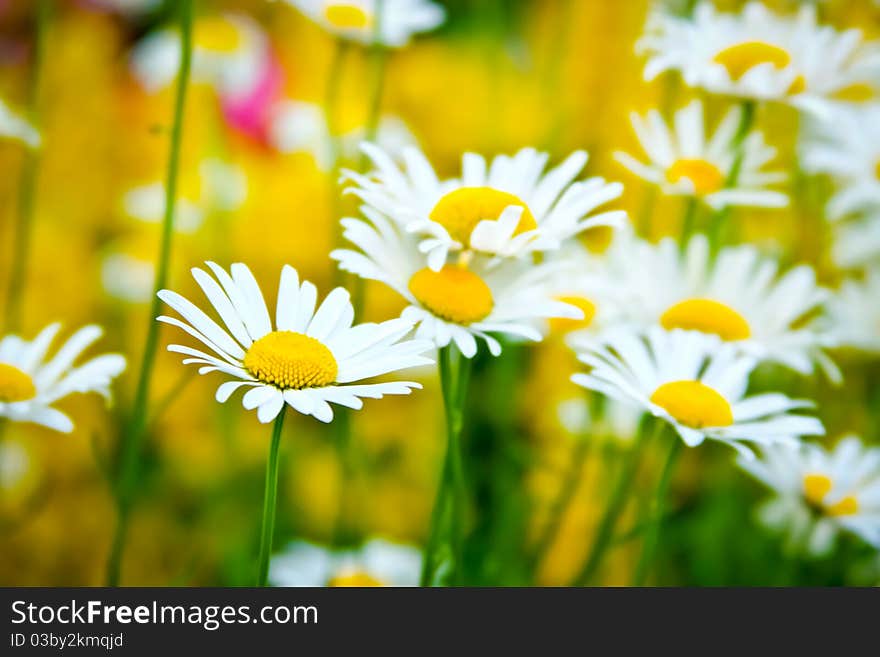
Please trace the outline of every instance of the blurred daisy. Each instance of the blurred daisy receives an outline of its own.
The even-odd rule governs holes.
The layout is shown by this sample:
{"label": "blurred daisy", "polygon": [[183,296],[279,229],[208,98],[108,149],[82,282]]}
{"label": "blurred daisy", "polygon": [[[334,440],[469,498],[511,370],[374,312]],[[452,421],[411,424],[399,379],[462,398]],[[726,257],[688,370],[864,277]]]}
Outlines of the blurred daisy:
{"label": "blurred daisy", "polygon": [[805,547],[808,552],[817,556],[829,553],[834,547],[837,535],[841,530],[855,534],[874,547],[880,549],[880,449],[865,447],[856,436],[847,436],[830,451],[815,445],[804,445],[797,449],[782,447],[767,447],[759,460],[740,460],[739,466],[773,490],[778,496],[760,509],[761,519],[770,527],[786,531],[791,545]]}
{"label": "blurred daisy", "polygon": [[443,7],[429,0],[285,0],[291,5],[332,34],[340,38],[367,44],[378,43],[385,46],[397,48],[405,46],[415,34],[432,31],[443,23],[446,15]]}
{"label": "blurred daisy", "polygon": [[431,360],[420,355],[434,347],[429,341],[404,339],[412,328],[412,321],[398,319],[376,324],[352,325],[354,313],[347,290],[335,288],[316,309],[317,291],[312,283],[300,280],[295,269],[285,265],[281,274],[274,328],[260,288],[249,269],[241,263],[231,265],[231,275],[214,263],[207,262],[217,281],[202,269],[192,268],[193,276],[223,323],[219,324],[182,296],[170,290],[159,291],[159,297],[186,321],[164,316],[157,320],[179,327],[204,344],[212,353],[173,343],[167,350],[187,356],[183,364],[200,364],[199,374],[218,371],[237,379],[220,385],[216,394],[217,401],[224,404],[238,388],[250,388],[243,396],[243,405],[247,410],[257,409],[259,422],[266,423],[274,420],[286,403],[299,412],[325,422],[333,420],[332,403],[355,409],[363,408],[362,398],[378,398],[393,394],[408,394],[420,384],[410,382],[357,383],[362,381],[412,367],[433,364]]}
{"label": "blurred daisy", "polygon": [[816,361],[823,365],[834,380],[840,376],[836,368],[820,350],[834,345],[833,334],[817,320],[830,293],[817,285],[815,273],[811,267],[801,264],[781,274],[776,260],[764,257],[751,244],[724,248],[713,261],[706,236],[696,234],[688,243],[683,254],[678,243],[669,237],[656,245],[634,237],[617,243],[607,253],[607,278],[616,284],[621,320],[637,329],[658,324],[668,330],[679,329],[692,330],[715,335],[731,345],[739,352],[759,360],[779,363],[805,375],[813,373]]}
{"label": "blurred daisy", "polygon": [[[201,16],[194,25],[192,76],[193,81],[211,85],[221,94],[239,98],[247,94],[262,80],[262,75],[271,64],[269,41],[259,25],[249,17],[239,14],[223,14]],[[158,92],[176,79],[179,67],[181,42],[177,29],[163,29],[147,36],[136,45],[131,56],[131,67],[136,78],[148,92]]]}
{"label": "blurred daisy", "polygon": [[830,219],[836,219],[865,210],[880,210],[880,103],[835,112],[831,119],[810,121],[801,147],[804,170],[814,173],[823,173],[832,177],[836,191],[828,203],[827,212]]}
{"label": "blurred daisy", "polygon": [[304,541],[297,541],[290,544],[284,552],[273,557],[270,566],[269,580],[273,586],[341,587],[418,586],[423,557],[417,548],[380,539],[371,539],[358,549],[336,551]]}
{"label": "blurred daisy", "polygon": [[777,100],[819,112],[828,108],[827,100],[848,100],[876,94],[880,56],[873,42],[863,42],[861,32],[857,30],[836,31],[833,27],[817,25],[815,7],[803,4],[796,16],[780,16],[771,12],[759,2],[749,2],[740,14],[720,13],[708,2],[700,2],[690,19],[660,12],[653,13],[645,35],[636,48],[649,56],[643,76],[649,81],[666,71],[679,71],[687,84],[718,94],[762,100]]}
{"label": "blurred daisy", "polygon": [[73,393],[98,393],[109,401],[111,396],[109,387],[112,381],[124,371],[126,364],[124,356],[116,354],[101,355],[74,366],[75,361],[104,333],[97,325],[86,326],[73,334],[51,358],[47,358],[49,350],[62,325],[55,323],[46,327],[30,342],[14,335],[7,335],[0,340],[0,416],[18,422],[32,422],[67,434],[73,430],[74,424],[68,416],[51,405]]}
{"label": "blurred daisy", "polygon": [[440,180],[423,153],[415,148],[404,149],[405,172],[383,150],[366,143],[363,147],[377,169],[366,175],[346,170],[345,175],[357,184],[349,191],[408,230],[423,236],[419,249],[428,254],[429,266],[436,271],[442,267],[449,252],[476,253],[502,258],[558,249],[565,240],[587,229],[602,226],[620,227],[627,219],[624,210],[590,214],[597,208],[621,196],[623,185],[596,178],[573,182],[587,162],[587,153],[578,150],[555,168],[544,173],[549,155],[527,147],[512,156],[499,155],[489,163],[476,153],[464,153],[461,179]]}
{"label": "blurred daisy", "polygon": [[500,333],[538,341],[543,338],[536,325],[540,320],[555,317],[584,318],[580,309],[550,298],[546,282],[553,272],[553,265],[536,266],[517,262],[508,262],[493,268],[487,268],[482,260],[475,259],[469,265],[445,264],[436,271],[428,266],[424,254],[420,252],[417,238],[369,207],[361,207],[368,220],[343,218],[344,237],[361,250],[338,249],[330,254],[342,270],[384,283],[399,293],[409,304],[400,317],[417,324],[416,336],[430,340],[440,348],[454,342],[463,355],[470,358],[477,353],[477,338],[484,340],[493,356],[501,353],[501,345],[489,333]]}
{"label": "blurred daisy", "polygon": [[585,346],[578,358],[590,368],[588,372],[573,375],[571,380],[582,386],[643,409],[671,424],[687,445],[692,447],[710,439],[729,444],[743,454],[751,457],[752,453],[743,443],[796,445],[801,436],[825,434],[819,419],[788,413],[795,409],[810,407],[812,402],[791,399],[779,393],[746,396],[749,375],[757,364],[755,359],[738,353],[733,346],[722,342],[719,338],[694,331],[666,331],[653,326],[644,335],[634,331],[620,330],[607,333],[602,341]]}
{"label": "blurred daisy", "polygon": [[[332,168],[333,156],[329,129],[324,111],[320,105],[298,101],[284,101],[276,106],[271,123],[269,142],[279,151],[285,153],[307,153],[313,156],[318,167],[326,172]],[[387,115],[381,117],[377,128],[376,141],[378,145],[395,159],[399,158],[405,148],[416,144],[416,139],[405,123],[396,116]],[[360,146],[366,135],[366,128],[362,126],[338,136],[342,160],[355,160],[360,152]]]}
{"label": "blurred daisy", "polygon": [[871,214],[854,220],[836,223],[832,228],[831,257],[837,266],[843,268],[855,268],[880,262],[880,209]]}
{"label": "blurred daisy", "polygon": [[744,137],[742,144],[742,158],[736,182],[732,187],[728,184],[737,156],[734,141],[743,110],[738,106],[729,110],[710,137],[705,134],[703,104],[696,100],[676,112],[673,127],[667,126],[659,112],[653,109],[644,118],[636,114],[631,115],[632,124],[642,147],[650,160],[645,164],[624,152],[615,152],[615,158],[632,173],[660,187],[665,194],[695,197],[717,210],[726,206],[783,207],[788,204],[787,194],[766,189],[768,185],[784,181],[785,173],[762,171],[763,167],[776,157],[776,149],[766,144],[760,131],[752,131]]}
{"label": "blurred daisy", "polygon": [[8,138],[20,141],[32,148],[40,147],[41,139],[39,132],[26,120],[13,112],[4,101],[0,98],[0,137]]}
{"label": "blurred daisy", "polygon": [[[233,212],[243,205],[247,197],[247,179],[241,168],[215,159],[206,159],[200,164],[196,195],[178,198],[175,204],[175,230],[186,233],[192,233],[200,228],[206,217],[212,212]],[[144,222],[157,224],[162,222],[165,210],[166,194],[164,183],[159,181],[129,189],[123,197],[123,208],[126,215]]]}
{"label": "blurred daisy", "polygon": [[863,280],[850,279],[844,282],[828,302],[828,320],[832,328],[839,336],[839,345],[873,353],[880,353],[880,266],[875,266],[867,271]]}

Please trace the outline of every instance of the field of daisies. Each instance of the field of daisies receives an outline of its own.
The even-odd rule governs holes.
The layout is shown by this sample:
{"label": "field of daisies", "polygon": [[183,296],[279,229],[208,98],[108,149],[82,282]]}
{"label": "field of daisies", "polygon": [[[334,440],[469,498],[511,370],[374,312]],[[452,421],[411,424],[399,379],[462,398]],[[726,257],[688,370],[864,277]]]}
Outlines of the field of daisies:
{"label": "field of daisies", "polygon": [[869,0],[480,0],[1,0],[0,5],[0,511],[0,585],[333,586],[880,586],[880,3]]}

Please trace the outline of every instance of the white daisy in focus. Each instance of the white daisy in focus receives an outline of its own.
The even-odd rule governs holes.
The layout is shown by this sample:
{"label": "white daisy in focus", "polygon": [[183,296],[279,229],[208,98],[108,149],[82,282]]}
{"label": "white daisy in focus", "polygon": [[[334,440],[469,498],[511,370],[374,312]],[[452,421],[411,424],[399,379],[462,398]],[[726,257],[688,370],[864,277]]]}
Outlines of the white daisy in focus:
{"label": "white daisy in focus", "polygon": [[270,561],[269,580],[271,585],[289,587],[307,586],[312,587],[371,587],[388,586],[401,587],[418,586],[422,564],[421,550],[411,546],[394,543],[381,539],[371,539],[357,549],[336,551],[304,541],[293,542],[281,553],[274,556]]}
{"label": "white daisy in focus", "polygon": [[51,405],[69,395],[77,393],[98,393],[109,402],[111,382],[124,371],[126,364],[125,358],[117,354],[104,354],[75,365],[76,360],[104,333],[100,326],[90,325],[77,331],[48,359],[48,352],[62,325],[55,323],[45,327],[31,342],[14,335],[7,335],[0,340],[0,416],[16,422],[31,422],[68,434],[75,428],[72,420],[65,414]]}
{"label": "white daisy in focus", "polygon": [[873,214],[848,221],[835,223],[832,228],[831,253],[832,260],[838,267],[846,269],[867,266],[880,262],[880,210],[876,210]]}
{"label": "white daisy in focus", "polygon": [[827,204],[828,217],[834,220],[866,210],[880,211],[880,104],[872,104],[864,106],[841,109],[825,120],[815,119],[809,122],[801,146],[803,169],[812,173],[821,173],[830,176],[834,182],[835,192]]}
{"label": "white daisy in focus", "polygon": [[36,148],[40,146],[41,142],[41,137],[38,131],[26,120],[13,112],[9,106],[0,98],[0,137],[4,137],[20,141],[32,148]]}
{"label": "white daisy in focus", "polygon": [[759,360],[778,363],[805,375],[811,374],[818,362],[833,380],[839,380],[839,372],[822,350],[835,345],[834,334],[818,319],[830,295],[829,291],[818,286],[814,270],[805,264],[781,273],[777,261],[764,256],[751,244],[723,248],[713,261],[706,236],[700,234],[692,237],[683,254],[676,240],[668,238],[656,245],[634,237],[616,242],[606,254],[606,276],[617,288],[619,321],[636,329],[657,325],[669,330],[678,329],[698,331],[717,336],[741,353]]}
{"label": "white daisy in focus", "polygon": [[692,19],[661,12],[652,13],[644,37],[638,42],[637,51],[649,55],[643,76],[650,81],[665,71],[679,71],[688,86],[702,88],[712,93],[749,99],[781,101],[819,113],[828,111],[830,102],[851,100],[877,95],[880,54],[874,42],[865,42],[859,30],[836,31],[833,27],[818,25],[814,6],[804,4],[795,16],[783,16],[772,13],[761,2],[749,2],[739,14],[718,12],[711,3],[703,1],[695,8]]}
{"label": "white daisy in focus", "polygon": [[596,177],[574,182],[589,158],[585,152],[577,151],[556,167],[544,173],[550,155],[526,147],[512,156],[500,155],[488,162],[476,153],[464,153],[462,160],[462,175],[460,179],[440,180],[424,154],[416,148],[404,149],[402,170],[388,154],[371,144],[364,144],[363,148],[377,169],[365,175],[352,171],[343,173],[357,185],[348,189],[370,206],[393,219],[408,231],[423,235],[419,248],[428,255],[429,267],[439,271],[450,252],[489,255],[499,259],[558,249],[564,241],[588,229],[601,226],[620,227],[626,223],[625,211],[609,211],[592,214],[597,208],[621,196],[624,186]]}
{"label": "white daisy in focus", "polygon": [[786,532],[790,546],[803,548],[817,557],[831,552],[841,531],[855,534],[874,547],[880,549],[880,448],[865,447],[856,436],[848,436],[841,440],[832,451],[816,445],[803,445],[798,449],[783,447],[766,447],[760,459],[740,460],[739,466],[776,493],[776,497],[760,509],[760,517],[767,526]]}
{"label": "white daisy in focus", "polygon": [[[247,16],[239,14],[205,15],[197,19],[193,29],[192,81],[211,85],[222,94],[236,97],[246,95],[261,79],[261,73],[269,66],[270,52],[268,39],[259,25]],[[179,71],[181,43],[179,30],[170,28],[151,33],[138,43],[131,54],[131,69],[137,80],[148,92],[155,93],[165,88],[175,80]]]}
{"label": "white daisy in focus", "polygon": [[500,355],[502,345],[488,333],[501,333],[538,342],[543,337],[537,325],[541,320],[557,317],[583,319],[583,313],[579,308],[551,299],[547,284],[555,265],[534,265],[513,261],[489,268],[483,259],[475,258],[467,265],[455,263],[445,264],[437,270],[428,267],[424,254],[420,252],[417,238],[371,208],[364,205],[361,209],[367,220],[348,218],[342,220],[345,238],[360,250],[337,249],[329,256],[339,262],[339,268],[364,278],[382,282],[396,291],[410,304],[400,316],[417,325],[416,337],[431,340],[438,348],[454,343],[465,357],[471,358],[477,353],[477,338],[484,340],[493,355]]}
{"label": "white daisy in focus", "polygon": [[288,265],[282,269],[274,325],[259,287],[250,270],[241,263],[231,265],[231,274],[212,262],[207,262],[216,279],[200,268],[192,268],[192,274],[222,322],[222,326],[181,295],[169,290],[159,291],[159,297],[186,321],[161,315],[157,320],[179,327],[206,346],[211,353],[172,343],[167,350],[188,356],[182,363],[200,365],[199,374],[218,371],[236,379],[220,384],[216,394],[217,401],[224,404],[238,388],[250,388],[243,396],[243,408],[257,411],[259,422],[266,423],[274,420],[286,403],[297,411],[326,423],[334,419],[330,403],[361,410],[364,398],[380,399],[385,395],[408,394],[421,384],[410,382],[358,383],[407,368],[433,364],[432,360],[421,355],[434,347],[430,341],[406,339],[414,323],[403,319],[353,325],[354,312],[348,292],[343,288],[335,288],[316,309],[317,291],[312,282],[300,281],[297,271]]}
{"label": "white daisy in focus", "polygon": [[737,155],[733,144],[742,114],[742,107],[732,107],[722,119],[711,136],[705,132],[703,104],[697,99],[676,112],[673,127],[667,126],[658,110],[652,110],[644,117],[632,113],[631,121],[640,143],[649,159],[649,163],[643,163],[626,153],[617,151],[614,158],[635,175],[660,187],[664,194],[694,197],[715,209],[731,206],[763,207],[774,208],[788,206],[789,199],[786,193],[765,189],[769,185],[785,181],[786,176],[783,172],[762,170],[776,155],[776,149],[766,144],[761,132],[753,130],[745,136],[742,143],[742,159],[735,184],[728,186]]}
{"label": "white daisy in focus", "polygon": [[844,281],[828,302],[828,318],[831,328],[839,337],[840,346],[852,348],[869,353],[880,354],[880,266],[876,266],[866,271],[863,280],[851,279]]}
{"label": "white daisy in focus", "polygon": [[429,32],[440,26],[445,21],[445,11],[442,6],[428,0],[285,0],[291,5],[332,34],[340,38],[368,45],[375,43],[394,48],[406,46],[415,34]]}
{"label": "white daisy in focus", "polygon": [[578,355],[580,360],[590,368],[587,373],[575,373],[571,379],[577,384],[642,409],[672,425],[685,443],[692,447],[710,439],[728,444],[750,458],[754,455],[744,443],[797,445],[801,436],[824,435],[824,428],[817,418],[788,413],[795,409],[811,407],[811,402],[791,399],[779,392],[746,396],[749,376],[757,364],[755,359],[738,353],[732,345],[723,343],[719,338],[694,331],[667,331],[653,326],[644,334],[627,330],[609,331],[602,341],[585,345]]}
{"label": "white daisy in focus", "polygon": [[[277,104],[273,112],[268,141],[279,151],[285,153],[307,153],[313,156],[317,165],[321,170],[328,171],[333,167],[333,156],[329,129],[324,111],[319,105],[298,101],[285,101]],[[399,159],[405,147],[416,146],[416,139],[405,123],[397,116],[387,115],[380,118],[376,135],[376,143],[395,159]],[[340,157],[344,160],[355,160],[360,152],[360,146],[366,135],[366,127],[359,127],[340,135]]]}

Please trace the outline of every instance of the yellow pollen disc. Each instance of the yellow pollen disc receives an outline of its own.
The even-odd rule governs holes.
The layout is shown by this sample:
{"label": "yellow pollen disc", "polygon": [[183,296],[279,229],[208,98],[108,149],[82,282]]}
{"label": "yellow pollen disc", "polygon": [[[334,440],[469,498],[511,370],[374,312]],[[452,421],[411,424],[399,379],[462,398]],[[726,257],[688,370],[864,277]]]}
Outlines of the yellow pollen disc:
{"label": "yellow pollen disc", "polygon": [[475,226],[482,220],[497,220],[505,209],[510,206],[521,206],[523,210],[515,234],[519,234],[537,227],[536,220],[525,202],[513,194],[488,187],[462,187],[446,194],[437,202],[430,214],[430,219],[442,225],[454,240],[469,246],[470,236]]}
{"label": "yellow pollen disc", "polygon": [[807,88],[806,83],[806,78],[802,75],[798,75],[792,82],[787,91],[787,95],[797,95],[805,92]]}
{"label": "yellow pollen disc", "polygon": [[480,321],[489,315],[492,310],[494,303],[490,288],[480,277],[466,268],[453,265],[446,265],[438,272],[425,268],[415,273],[409,281],[409,290],[424,307],[438,317],[458,324],[465,325]]}
{"label": "yellow pollen disc", "polygon": [[386,585],[371,575],[363,571],[352,571],[334,575],[328,582],[328,586],[333,587],[381,587]]}
{"label": "yellow pollen disc", "polygon": [[879,181],[880,179],[880,162],[879,160],[875,166],[875,176]]}
{"label": "yellow pollen disc", "polygon": [[835,504],[826,507],[826,512],[832,516],[838,516],[853,515],[858,513],[859,507],[857,499],[854,496],[850,495],[843,498]]}
{"label": "yellow pollen disc", "polygon": [[809,474],[804,477],[804,496],[809,503],[818,506],[822,506],[822,502],[825,497],[832,488],[832,482],[830,478],[825,475],[817,474]]}
{"label": "yellow pollen disc", "polygon": [[743,340],[749,338],[751,334],[750,327],[747,321],[736,311],[724,304],[710,299],[687,299],[672,306],[664,312],[660,319],[661,325],[668,330],[677,329],[693,330],[717,335],[724,340],[729,341]]}
{"label": "yellow pollen disc", "polygon": [[282,389],[298,389],[327,386],[335,382],[338,371],[337,362],[329,349],[319,341],[306,335],[289,331],[275,331],[255,341],[247,351],[243,363],[246,370],[259,380]]}
{"label": "yellow pollen disc", "polygon": [[221,17],[213,17],[200,20],[195,29],[194,41],[200,49],[221,53],[231,53],[237,51],[241,45],[241,35],[236,25]]}
{"label": "yellow pollen disc", "polygon": [[325,5],[325,17],[328,22],[335,27],[342,29],[364,29],[369,27],[372,22],[372,17],[362,8],[352,4],[331,2]]}
{"label": "yellow pollen disc", "polygon": [[582,310],[584,314],[584,319],[579,320],[567,318],[550,318],[550,327],[553,332],[566,333],[575,330],[588,328],[591,324],[595,316],[596,310],[595,304],[588,299],[583,297],[573,296],[561,296],[556,299],[576,307]]}
{"label": "yellow pollen disc", "polygon": [[31,377],[17,368],[11,365],[0,363],[0,402],[9,403],[20,402],[29,400],[35,397],[37,392]]}
{"label": "yellow pollen disc", "polygon": [[680,423],[692,428],[715,427],[730,426],[733,422],[732,410],[726,399],[715,390],[698,381],[682,380],[665,383],[658,387],[650,397],[651,402],[661,407]]}
{"label": "yellow pollen disc", "polygon": [[721,51],[714,56],[713,60],[726,68],[731,79],[735,81],[739,79],[755,66],[765,63],[769,63],[777,69],[783,69],[791,63],[791,56],[786,50],[778,46],[759,41],[750,41],[731,46]]}
{"label": "yellow pollen disc", "polygon": [[696,196],[701,196],[719,191],[724,185],[724,176],[718,167],[708,161],[700,159],[685,159],[676,160],[666,172],[666,176],[670,183],[677,183],[686,178],[692,182]]}
{"label": "yellow pollen disc", "polygon": [[876,91],[872,85],[865,83],[854,83],[837,90],[833,95],[834,99],[849,102],[854,102],[858,103],[871,101],[875,99]]}
{"label": "yellow pollen disc", "polygon": [[589,229],[581,234],[581,241],[591,253],[602,254],[609,248],[613,240],[615,233],[614,227],[606,226],[599,226]]}

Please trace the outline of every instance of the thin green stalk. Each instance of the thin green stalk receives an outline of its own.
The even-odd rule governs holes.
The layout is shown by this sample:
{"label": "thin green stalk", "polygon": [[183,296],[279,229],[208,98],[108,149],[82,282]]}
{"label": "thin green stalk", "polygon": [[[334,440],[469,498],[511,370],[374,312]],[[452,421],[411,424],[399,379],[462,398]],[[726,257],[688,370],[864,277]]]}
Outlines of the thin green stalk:
{"label": "thin green stalk", "polygon": [[466,494],[462,459],[461,438],[464,415],[464,408],[470,365],[470,360],[462,356],[453,344],[441,349],[438,357],[447,429],[447,449],[431,521],[431,527],[422,570],[421,586],[433,585],[442,579],[443,583],[457,584],[461,566]]}
{"label": "thin green stalk", "polygon": [[[730,171],[725,181],[725,188],[732,188],[738,181],[745,154],[744,141],[754,123],[757,107],[756,102],[752,100],[747,100],[742,102],[742,111],[736,132],[731,143],[731,147],[734,152],[734,161]],[[731,208],[729,204],[720,210],[710,219],[709,232],[709,238],[710,248],[713,255],[717,254],[724,242],[724,232],[730,230],[730,220]]]}
{"label": "thin green stalk", "polygon": [[548,519],[536,543],[530,559],[530,570],[533,574],[543,561],[558,535],[565,513],[568,509],[581,481],[586,460],[591,442],[587,436],[578,436],[568,468],[558,494],[548,514]]}
{"label": "thin green stalk", "polygon": [[680,248],[683,253],[686,250],[687,244],[695,230],[698,205],[698,200],[694,197],[689,197],[686,201],[682,224],[680,244]]}
{"label": "thin green stalk", "polygon": [[144,349],[131,416],[123,434],[120,448],[118,477],[116,486],[117,510],[117,522],[107,568],[107,584],[116,587],[120,580],[121,561],[126,539],[132,504],[138,481],[141,450],[149,419],[149,400],[152,374],[158,347],[159,325],[154,319],[161,313],[161,301],[156,294],[167,285],[173,233],[184,116],[192,54],[193,0],[179,0],[179,14],[181,41],[180,59],[165,185],[165,207],[159,251]]}
{"label": "thin green stalk", "polygon": [[[15,226],[11,259],[11,268],[7,291],[4,324],[6,331],[15,331],[19,329],[22,296],[26,283],[28,263],[37,197],[37,184],[41,152],[39,148],[30,148],[25,155],[18,192],[18,204],[17,221]],[[40,0],[37,10],[34,56],[30,73],[28,107],[29,120],[40,130],[40,87],[45,57],[48,29],[51,16],[52,0]]]}
{"label": "thin green stalk", "polygon": [[648,509],[649,523],[643,544],[642,553],[636,568],[633,580],[633,586],[643,586],[649,573],[658,546],[665,503],[673,472],[684,443],[675,434],[671,438],[671,446],[659,480],[655,495]]}
{"label": "thin green stalk", "polygon": [[576,586],[586,586],[591,584],[602,563],[607,551],[611,544],[617,522],[628,501],[634,479],[639,467],[644,447],[648,438],[647,424],[651,423],[649,419],[645,419],[633,445],[626,456],[614,487],[609,497],[607,506],[600,520],[592,548],[588,557],[575,581]]}
{"label": "thin green stalk", "polygon": [[285,403],[274,423],[266,469],[264,500],[262,516],[261,535],[258,569],[257,586],[263,587],[267,585],[270,558],[272,550],[277,499],[279,450],[286,407]]}
{"label": "thin green stalk", "polygon": [[[376,20],[374,30],[374,40],[370,50],[371,77],[368,95],[368,110],[365,126],[365,140],[369,142],[375,142],[380,122],[382,102],[387,69],[388,49],[380,42],[381,28],[385,0],[378,0],[376,4]],[[364,171],[367,166],[366,156],[362,156],[359,170]]]}

